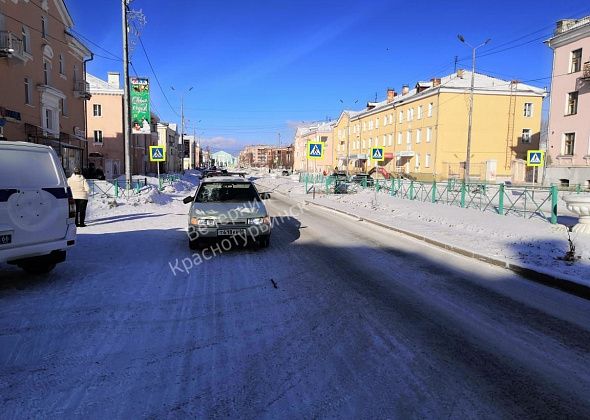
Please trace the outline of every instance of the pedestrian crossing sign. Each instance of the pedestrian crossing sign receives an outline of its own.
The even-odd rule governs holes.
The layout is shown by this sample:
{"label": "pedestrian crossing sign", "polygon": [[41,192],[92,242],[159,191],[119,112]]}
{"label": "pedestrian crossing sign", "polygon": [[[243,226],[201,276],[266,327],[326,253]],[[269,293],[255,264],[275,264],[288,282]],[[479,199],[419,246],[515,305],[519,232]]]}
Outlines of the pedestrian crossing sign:
{"label": "pedestrian crossing sign", "polygon": [[527,166],[532,167],[538,167],[543,166],[544,160],[544,151],[540,150],[530,150],[528,151],[527,152]]}
{"label": "pedestrian crossing sign", "polygon": [[384,149],[383,147],[372,147],[371,150],[371,159],[374,161],[383,161],[385,160],[385,156]]}
{"label": "pedestrian crossing sign", "polygon": [[165,146],[149,146],[149,153],[150,161],[153,162],[162,162],[166,161],[166,150]]}
{"label": "pedestrian crossing sign", "polygon": [[310,159],[322,159],[324,156],[324,144],[320,142],[309,142],[307,148],[307,158]]}

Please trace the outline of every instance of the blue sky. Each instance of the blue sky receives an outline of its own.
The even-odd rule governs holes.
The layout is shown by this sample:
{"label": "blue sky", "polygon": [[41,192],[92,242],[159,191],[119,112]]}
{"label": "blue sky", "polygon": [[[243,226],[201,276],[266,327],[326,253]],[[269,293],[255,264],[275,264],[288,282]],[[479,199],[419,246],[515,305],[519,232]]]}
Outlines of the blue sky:
{"label": "blue sky", "polygon": [[[153,108],[164,121],[179,122],[180,104],[179,91],[195,88],[184,96],[188,132],[196,125],[196,134],[215,150],[223,149],[235,153],[245,144],[273,143],[291,143],[297,122],[337,118],[343,108],[359,109],[367,100],[383,99],[387,86],[401,90],[401,85],[452,73],[455,56],[459,56],[459,67],[470,68],[470,50],[456,39],[461,32],[469,43],[476,44],[490,37],[493,42],[478,51],[477,71],[506,79],[517,79],[541,87],[550,86],[552,51],[541,42],[550,35],[558,19],[590,15],[590,5],[587,0],[534,0],[481,2],[462,0],[431,2],[422,1],[278,0],[200,0],[134,0],[129,7],[143,12],[147,20],[141,38],[163,90],[159,88],[141,47],[137,43],[131,58],[138,75],[150,77],[152,85]],[[86,44],[98,55],[89,65],[89,72],[105,79],[107,71],[122,71],[121,28],[119,1],[107,0],[89,9],[87,0],[68,0],[67,4],[75,22],[75,30],[87,39]]]}

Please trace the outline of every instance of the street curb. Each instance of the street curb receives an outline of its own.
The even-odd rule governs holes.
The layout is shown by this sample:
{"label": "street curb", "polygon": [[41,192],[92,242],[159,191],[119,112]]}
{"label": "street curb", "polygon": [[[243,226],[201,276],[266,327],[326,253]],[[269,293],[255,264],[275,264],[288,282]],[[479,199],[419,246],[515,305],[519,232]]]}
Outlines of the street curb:
{"label": "street curb", "polygon": [[[528,267],[512,263],[505,260],[498,259],[484,255],[429,238],[422,235],[418,234],[395,227],[370,219],[342,210],[337,209],[310,201],[304,199],[304,203],[308,205],[312,205],[364,221],[371,224],[402,234],[427,243],[434,246],[463,256],[481,261],[502,268],[507,269],[529,280],[558,289],[583,298],[590,299],[590,286],[583,285],[566,276],[556,276],[552,274]],[[292,198],[278,191],[279,194]]]}

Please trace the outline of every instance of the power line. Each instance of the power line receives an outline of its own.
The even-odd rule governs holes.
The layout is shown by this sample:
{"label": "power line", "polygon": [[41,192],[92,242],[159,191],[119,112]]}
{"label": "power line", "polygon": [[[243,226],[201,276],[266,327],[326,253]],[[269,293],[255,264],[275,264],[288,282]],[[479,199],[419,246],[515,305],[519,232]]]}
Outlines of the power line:
{"label": "power line", "polygon": [[146,50],[140,35],[138,34],[137,33],[137,38],[143,51],[149,66],[155,79],[166,102],[172,111],[176,116],[181,117],[171,104],[162,86],[156,73],[149,57]]}

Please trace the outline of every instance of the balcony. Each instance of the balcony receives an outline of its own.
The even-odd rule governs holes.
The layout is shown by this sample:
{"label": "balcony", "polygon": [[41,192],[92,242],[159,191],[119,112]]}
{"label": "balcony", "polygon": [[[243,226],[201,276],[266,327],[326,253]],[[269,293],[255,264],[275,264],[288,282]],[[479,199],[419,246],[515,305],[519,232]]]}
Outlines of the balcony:
{"label": "balcony", "polygon": [[0,57],[14,57],[20,59],[24,61],[25,57],[24,56],[23,41],[19,38],[13,33],[9,31],[0,31]]}
{"label": "balcony", "polygon": [[588,81],[590,80],[590,62],[585,62],[583,65],[583,72],[582,79]]}
{"label": "balcony", "polygon": [[73,87],[74,95],[78,98],[82,98],[86,100],[89,100],[92,96],[89,91],[89,83],[84,80],[75,80],[74,83],[74,89]]}

